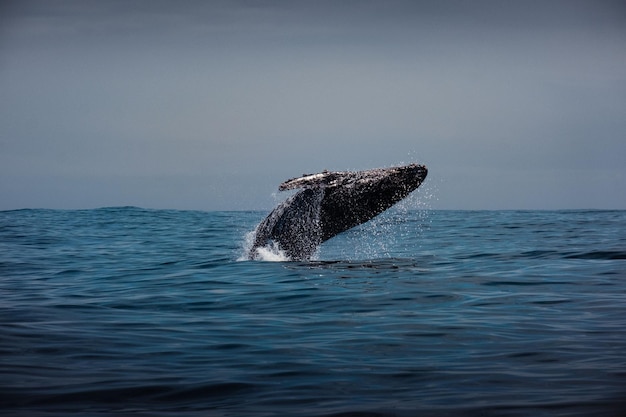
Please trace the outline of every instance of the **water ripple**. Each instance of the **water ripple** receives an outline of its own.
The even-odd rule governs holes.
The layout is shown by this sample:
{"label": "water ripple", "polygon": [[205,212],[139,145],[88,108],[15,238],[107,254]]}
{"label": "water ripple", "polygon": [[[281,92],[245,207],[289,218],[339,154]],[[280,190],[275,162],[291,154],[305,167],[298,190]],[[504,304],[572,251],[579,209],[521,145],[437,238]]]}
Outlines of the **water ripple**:
{"label": "water ripple", "polygon": [[0,212],[0,391],[1,415],[63,416],[67,415],[226,416],[434,416],[447,415],[524,416],[616,416],[625,410],[626,362],[626,320],[624,250],[625,211],[508,212],[393,212],[325,243],[314,262],[238,262],[246,235],[265,214],[245,211],[212,213],[148,210],[127,207],[76,211],[36,210]]}

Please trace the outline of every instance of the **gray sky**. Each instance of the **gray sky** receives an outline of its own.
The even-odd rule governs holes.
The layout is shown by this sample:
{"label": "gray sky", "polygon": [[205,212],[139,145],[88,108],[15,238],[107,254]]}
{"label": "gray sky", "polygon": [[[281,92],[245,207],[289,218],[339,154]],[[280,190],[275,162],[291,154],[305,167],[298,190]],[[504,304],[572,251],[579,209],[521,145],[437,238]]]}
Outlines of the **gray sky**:
{"label": "gray sky", "polygon": [[416,162],[428,165],[429,177],[418,193],[425,207],[449,209],[523,209],[626,208],[626,5],[621,1],[124,1],[19,1],[0,2],[0,209],[29,208],[85,208],[128,205],[143,207],[210,210],[269,209],[276,203],[275,191],[281,181],[301,174],[329,170],[365,169]]}

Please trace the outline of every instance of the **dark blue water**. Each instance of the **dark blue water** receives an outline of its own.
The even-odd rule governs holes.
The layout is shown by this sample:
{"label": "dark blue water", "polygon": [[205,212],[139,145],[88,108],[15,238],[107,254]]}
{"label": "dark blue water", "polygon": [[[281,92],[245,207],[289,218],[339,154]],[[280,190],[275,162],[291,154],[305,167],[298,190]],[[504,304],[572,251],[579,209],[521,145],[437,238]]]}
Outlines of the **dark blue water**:
{"label": "dark blue water", "polygon": [[622,416],[626,408],[626,211],[394,211],[326,243],[312,263],[241,261],[247,233],[264,217],[261,212],[200,212],[113,208],[81,211],[31,210],[0,212],[0,414],[15,416],[127,416]]}

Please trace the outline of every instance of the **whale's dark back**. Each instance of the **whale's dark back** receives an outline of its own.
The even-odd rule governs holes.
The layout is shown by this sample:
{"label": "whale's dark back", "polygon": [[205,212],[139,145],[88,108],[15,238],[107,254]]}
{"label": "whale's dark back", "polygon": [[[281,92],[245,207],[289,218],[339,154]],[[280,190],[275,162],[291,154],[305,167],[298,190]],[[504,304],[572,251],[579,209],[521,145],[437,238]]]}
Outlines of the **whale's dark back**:
{"label": "whale's dark back", "polygon": [[280,187],[289,188],[285,184],[295,183],[305,188],[286,200],[272,211],[257,227],[253,246],[249,254],[250,258],[255,258],[257,248],[265,246],[274,240],[291,260],[309,259],[321,243],[346,230],[370,220],[406,197],[422,183],[427,174],[427,169],[420,165],[409,165],[402,167],[396,167],[354,172],[326,172],[287,181]]}

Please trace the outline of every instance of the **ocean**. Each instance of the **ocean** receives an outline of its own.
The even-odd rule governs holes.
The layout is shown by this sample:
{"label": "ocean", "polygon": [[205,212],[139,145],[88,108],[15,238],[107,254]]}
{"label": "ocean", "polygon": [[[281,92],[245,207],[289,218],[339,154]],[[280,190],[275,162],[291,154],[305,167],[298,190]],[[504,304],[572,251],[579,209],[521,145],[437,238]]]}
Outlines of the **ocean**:
{"label": "ocean", "polygon": [[293,263],[275,256],[263,261],[244,260],[251,232],[267,212],[216,212],[157,210],[124,207],[87,210],[21,210],[0,212],[0,415],[13,416],[359,416],[626,416],[626,211],[441,211],[396,208],[323,244],[313,261]]}

